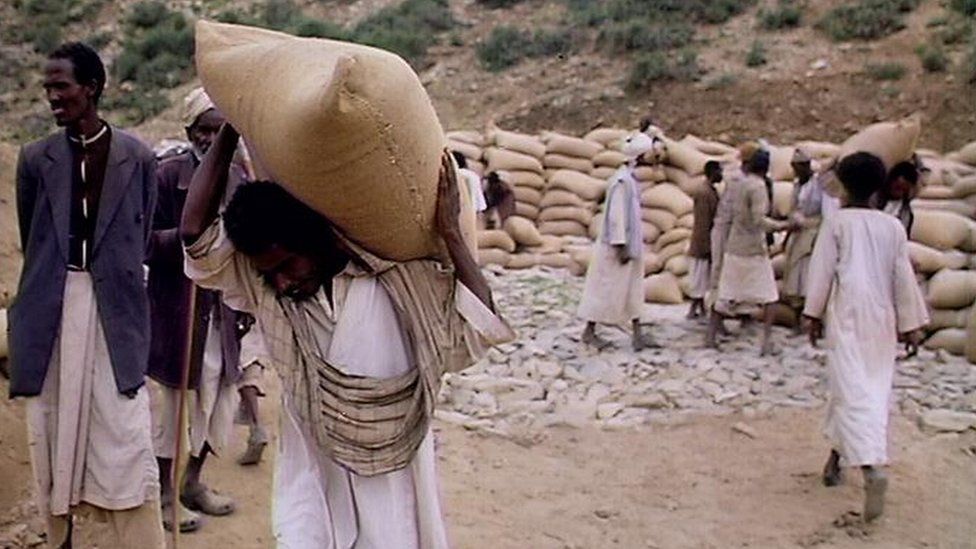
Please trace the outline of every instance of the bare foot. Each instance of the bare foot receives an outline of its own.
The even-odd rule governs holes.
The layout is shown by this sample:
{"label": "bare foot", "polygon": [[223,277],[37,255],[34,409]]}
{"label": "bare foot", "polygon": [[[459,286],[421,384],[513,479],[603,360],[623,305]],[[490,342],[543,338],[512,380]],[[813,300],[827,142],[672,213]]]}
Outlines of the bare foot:
{"label": "bare foot", "polygon": [[840,457],[838,453],[832,449],[830,455],[824,467],[822,479],[825,486],[830,487],[837,486],[843,483],[843,472],[839,465]]}
{"label": "bare foot", "polygon": [[883,514],[885,494],[888,486],[888,480],[886,475],[881,471],[874,469],[865,472],[865,489],[864,518],[865,522],[872,522]]}
{"label": "bare foot", "polygon": [[589,345],[595,348],[600,352],[610,346],[610,342],[592,332],[585,332],[581,338],[581,340],[584,344]]}
{"label": "bare foot", "polygon": [[646,335],[641,335],[633,338],[632,342],[634,350],[638,352],[647,349],[657,349],[662,347],[650,336]]}

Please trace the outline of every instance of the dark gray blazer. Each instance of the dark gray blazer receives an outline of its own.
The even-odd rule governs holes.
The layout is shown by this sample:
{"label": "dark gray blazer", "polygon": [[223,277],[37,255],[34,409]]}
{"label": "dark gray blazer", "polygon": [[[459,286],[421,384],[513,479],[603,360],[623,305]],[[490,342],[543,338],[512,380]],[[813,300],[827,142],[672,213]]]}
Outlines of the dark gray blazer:
{"label": "dark gray blazer", "polygon": [[[60,328],[63,296],[67,270],[72,170],[72,159],[66,133],[61,132],[21,148],[17,167],[16,200],[24,264],[15,301],[8,311],[10,384],[10,397],[38,395],[41,390]],[[155,160],[150,150],[134,137],[114,127],[92,245],[91,270],[100,320],[104,329],[117,387],[121,393],[132,395],[144,382],[150,340],[148,300],[144,283],[143,265],[156,198]]]}

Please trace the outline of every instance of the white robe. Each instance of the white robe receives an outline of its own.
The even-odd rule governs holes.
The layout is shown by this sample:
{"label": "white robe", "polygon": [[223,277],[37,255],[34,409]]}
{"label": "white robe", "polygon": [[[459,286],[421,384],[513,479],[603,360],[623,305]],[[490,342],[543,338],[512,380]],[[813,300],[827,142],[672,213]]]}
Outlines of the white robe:
{"label": "white robe", "polygon": [[849,466],[880,465],[887,463],[887,428],[898,335],[923,327],[929,321],[924,298],[917,284],[909,259],[905,231],[896,219],[877,210],[843,208],[825,219],[809,265],[807,295],[804,314],[824,320],[830,398],[824,431]]}

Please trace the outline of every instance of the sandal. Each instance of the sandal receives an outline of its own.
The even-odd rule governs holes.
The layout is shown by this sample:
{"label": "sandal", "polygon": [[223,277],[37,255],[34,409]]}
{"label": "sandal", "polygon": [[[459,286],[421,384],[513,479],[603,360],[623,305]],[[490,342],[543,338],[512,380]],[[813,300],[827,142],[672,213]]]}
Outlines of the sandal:
{"label": "sandal", "polygon": [[[202,525],[202,517],[198,514],[188,509],[181,504],[178,511],[179,529],[179,533],[191,533],[197,531]],[[172,508],[171,503],[165,503],[161,505],[161,510],[163,526],[166,531],[172,531]]]}
{"label": "sandal", "polygon": [[243,454],[237,460],[238,464],[244,466],[256,465],[261,461],[264,450],[268,442],[268,438],[264,430],[258,427],[252,433],[248,440],[247,446]]}
{"label": "sandal", "polygon": [[188,509],[213,516],[223,516],[228,515],[234,512],[236,508],[233,500],[216,492],[201,484],[199,488],[192,492],[185,492],[180,495],[180,501]]}

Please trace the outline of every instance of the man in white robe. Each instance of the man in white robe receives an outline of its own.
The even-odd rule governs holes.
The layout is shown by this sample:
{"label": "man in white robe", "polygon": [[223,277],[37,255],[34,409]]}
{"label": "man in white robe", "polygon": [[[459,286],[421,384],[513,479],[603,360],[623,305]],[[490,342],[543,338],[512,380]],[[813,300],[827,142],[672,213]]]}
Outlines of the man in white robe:
{"label": "man in white robe", "polygon": [[228,305],[254,314],[262,328],[271,359],[284,383],[282,429],[275,473],[274,532],[279,548],[442,548],[447,546],[437,487],[432,436],[429,427],[441,373],[466,367],[483,354],[482,344],[510,339],[514,335],[491,308],[490,291],[460,234],[458,185],[450,159],[444,157],[438,198],[437,227],[446,244],[451,265],[428,259],[396,263],[377,258],[342,236],[329,222],[272,182],[251,182],[240,187],[222,217],[216,217],[216,205],[238,135],[225,125],[192,182],[182,226],[187,249],[187,274],[202,286],[221,290]]}
{"label": "man in white robe", "polygon": [[824,471],[824,484],[831,486],[841,482],[841,459],[848,465],[861,467],[865,478],[865,496],[864,518],[869,521],[882,515],[888,479],[880,468],[888,463],[887,444],[889,405],[898,339],[917,345],[921,335],[920,330],[929,320],[924,298],[919,288],[910,263],[905,232],[896,218],[870,208],[869,199],[884,181],[885,169],[879,158],[867,153],[857,153],[842,159],[836,171],[847,192],[848,204],[824,221],[811,259],[804,314],[808,320],[812,344],[826,331],[829,401],[824,431],[834,445]]}
{"label": "man in white robe", "polygon": [[644,155],[654,150],[654,140],[643,133],[635,133],[625,140],[624,150],[629,162],[612,177],[606,193],[605,215],[599,238],[593,247],[593,256],[587,272],[582,299],[578,309],[578,316],[587,322],[582,337],[583,342],[603,350],[609,343],[595,333],[596,323],[620,325],[630,322],[632,327],[632,344],[635,352],[654,344],[641,333],[640,318],[644,300],[642,288],[643,272],[643,245],[639,187],[632,173]]}

